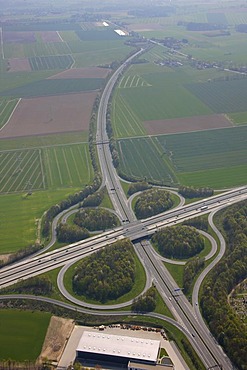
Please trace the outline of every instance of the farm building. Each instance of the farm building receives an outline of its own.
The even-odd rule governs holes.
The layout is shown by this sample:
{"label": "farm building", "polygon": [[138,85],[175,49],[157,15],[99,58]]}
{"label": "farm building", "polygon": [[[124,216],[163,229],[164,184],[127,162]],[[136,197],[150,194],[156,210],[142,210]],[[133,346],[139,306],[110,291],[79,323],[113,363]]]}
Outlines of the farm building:
{"label": "farm building", "polygon": [[[98,333],[85,331],[81,337],[76,352],[78,360],[98,361],[124,365],[127,367],[130,360],[139,364],[153,365],[155,370],[160,348],[160,341],[156,340],[146,339],[141,338],[107,334],[102,332]],[[138,366],[134,367],[138,369]],[[140,366],[139,369],[143,369]]]}

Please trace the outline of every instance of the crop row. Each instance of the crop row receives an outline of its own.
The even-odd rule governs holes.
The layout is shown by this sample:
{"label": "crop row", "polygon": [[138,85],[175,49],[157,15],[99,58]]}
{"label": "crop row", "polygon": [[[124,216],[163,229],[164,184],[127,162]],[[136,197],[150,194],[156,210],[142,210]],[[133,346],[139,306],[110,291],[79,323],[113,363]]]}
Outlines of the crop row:
{"label": "crop row", "polygon": [[246,111],[247,91],[247,79],[243,79],[239,80],[220,81],[187,85],[186,86],[190,92],[191,92],[197,97],[205,104],[216,113],[221,113],[242,112]]}
{"label": "crop row", "polygon": [[86,183],[90,182],[93,176],[87,144],[76,144],[74,145],[66,145],[50,147],[45,147],[41,149],[33,149],[6,151],[0,152],[0,194],[7,193],[28,191],[50,189],[54,189],[64,187],[79,187]]}
{"label": "crop row", "polygon": [[85,78],[83,79],[66,79],[66,84],[64,79],[50,79],[42,80],[31,83],[12,89],[6,90],[0,93],[0,95],[5,96],[30,97],[38,96],[57,95],[72,93],[76,93],[84,91],[89,91],[98,90],[102,85],[103,79],[99,78]]}
{"label": "crop row", "polygon": [[120,156],[120,171],[126,175],[135,179],[145,179],[152,182],[156,182],[158,181],[164,184],[169,185],[176,183],[176,177],[174,173],[168,163],[164,157],[162,152],[162,148],[155,143],[151,138],[138,138],[134,139],[118,140],[118,145]]}
{"label": "crop row", "polygon": [[73,58],[69,55],[60,55],[62,56],[33,57],[29,58],[29,62],[31,66],[32,70],[37,71],[37,70],[58,69],[66,69],[70,68],[73,63]]}

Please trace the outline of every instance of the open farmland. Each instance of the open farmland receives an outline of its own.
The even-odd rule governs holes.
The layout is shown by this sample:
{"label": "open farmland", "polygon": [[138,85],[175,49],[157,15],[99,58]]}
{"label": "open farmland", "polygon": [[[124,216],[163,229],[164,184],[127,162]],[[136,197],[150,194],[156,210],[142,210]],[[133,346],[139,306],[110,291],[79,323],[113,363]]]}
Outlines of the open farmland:
{"label": "open farmland", "polygon": [[71,67],[74,62],[73,58],[69,55],[60,55],[62,56],[57,56],[37,57],[32,57],[28,59],[32,70],[36,71],[40,70],[59,69],[67,69]]}
{"label": "open farmland", "polygon": [[161,145],[151,138],[145,138],[138,138],[118,140],[118,145],[120,156],[120,169],[121,173],[136,179],[136,180],[145,179],[152,182],[160,182],[167,185],[173,185],[177,183],[176,175],[167,158],[163,154]]}
{"label": "open farmland", "polygon": [[63,95],[60,96],[44,97],[29,99],[22,99],[15,110],[8,123],[0,132],[0,138],[10,138],[22,136],[27,136],[66,132],[88,130],[91,113],[93,104],[96,97],[97,92],[87,92],[87,93]]}
{"label": "open farmland", "polygon": [[5,90],[0,93],[0,96],[10,96],[31,98],[32,97],[52,95],[59,95],[72,93],[76,93],[86,91],[90,91],[97,90],[101,88],[103,83],[103,79],[99,78],[85,78],[83,79],[68,79],[64,80],[58,79],[49,79],[41,80],[24,85],[13,89]]}
{"label": "open farmland", "polygon": [[18,101],[17,99],[8,99],[0,98],[0,131],[2,130],[3,126],[7,123],[14,108],[15,108]]}
{"label": "open farmland", "polygon": [[36,190],[40,190],[45,189],[45,178],[43,166],[43,162],[41,156],[41,150],[35,149],[28,150],[27,149],[22,151],[0,152],[0,194],[4,194],[14,192],[28,191],[31,189]]}
{"label": "open farmland", "polygon": [[0,312],[0,325],[1,329],[0,334],[0,360],[12,359],[18,361],[35,361],[40,354],[50,320],[51,316],[51,313],[24,311],[16,310],[2,309]]}
{"label": "open farmland", "polygon": [[247,78],[242,78],[244,79],[239,79],[227,81],[213,81],[206,83],[199,83],[195,84],[187,85],[187,88],[197,97],[213,111],[216,113],[226,113],[241,112],[246,111],[247,91]]}
{"label": "open farmland", "polygon": [[4,194],[16,192],[27,192],[48,189],[54,189],[64,187],[79,187],[84,183],[90,182],[93,176],[87,144],[73,144],[57,146],[18,150],[4,151],[0,151],[0,194]]}
{"label": "open farmland", "polygon": [[209,130],[214,129],[231,127],[233,126],[232,122],[228,119],[222,114],[214,115],[202,116],[198,116],[166,120],[152,121],[145,121],[144,125],[149,135],[166,134],[178,133],[198,131]]}
{"label": "open farmland", "polygon": [[239,127],[205,131],[174,135],[165,135],[149,138],[142,138],[119,140],[120,166],[120,171],[129,176],[141,179],[146,178],[152,182],[157,181],[167,184],[172,184],[173,181],[188,185],[201,186],[209,186],[219,188],[226,186],[242,185],[246,183],[247,179],[247,143],[246,139],[247,133],[247,126],[241,126]]}

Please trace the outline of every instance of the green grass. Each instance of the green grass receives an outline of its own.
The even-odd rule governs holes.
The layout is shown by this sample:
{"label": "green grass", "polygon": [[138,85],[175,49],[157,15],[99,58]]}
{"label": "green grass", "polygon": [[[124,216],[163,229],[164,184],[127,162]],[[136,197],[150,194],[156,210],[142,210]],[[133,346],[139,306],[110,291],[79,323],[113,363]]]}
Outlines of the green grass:
{"label": "green grass", "polygon": [[237,112],[239,113],[234,113],[228,114],[228,117],[231,118],[229,119],[235,123],[233,124],[239,125],[243,125],[247,124],[247,112]]}
{"label": "green grass", "polygon": [[164,264],[167,269],[170,273],[176,282],[179,288],[182,288],[183,286],[183,279],[184,265],[177,265],[170,263],[164,262]]}
{"label": "green grass", "polygon": [[125,174],[132,177],[137,180],[142,180],[146,178],[149,182],[158,181],[168,185],[176,183],[176,176],[172,168],[166,159],[163,155],[164,153],[158,141],[153,140],[150,138],[132,138],[134,139],[123,140],[119,140],[118,145],[120,156],[120,171]]}
{"label": "green grass", "polygon": [[3,127],[8,120],[10,116],[18,101],[17,99],[8,99],[0,98],[0,129]]}
{"label": "green grass", "polygon": [[6,151],[0,152],[0,194],[16,192],[34,191],[48,189],[55,189],[65,187],[79,187],[88,183],[93,179],[93,170],[91,164],[90,157],[87,144],[75,144],[71,145],[63,145],[48,147]]}
{"label": "green grass", "polygon": [[40,354],[51,316],[51,314],[49,313],[34,312],[4,309],[0,309],[0,360],[6,360],[10,359],[18,361],[24,361],[26,360],[35,361]]}
{"label": "green grass", "polygon": [[49,56],[33,57],[29,58],[29,62],[31,66],[32,70],[36,71],[40,70],[59,69],[67,69],[71,67],[73,63],[73,58],[69,55],[62,55],[60,56]]}
{"label": "green grass", "polygon": [[111,40],[120,39],[120,36],[112,29],[106,28],[106,27],[102,30],[86,30],[88,31],[81,30],[77,30],[76,33],[81,40],[90,41],[96,41],[103,40],[101,41]]}
{"label": "green grass", "polygon": [[[145,286],[146,280],[145,271],[139,259],[135,253],[134,254],[135,261],[136,267],[136,276],[134,285],[130,292],[127,293],[115,300],[106,302],[105,305],[116,304],[122,303],[130,300],[134,298],[142,292]],[[69,293],[78,299],[82,300],[83,301],[100,305],[104,306],[103,305],[102,303],[94,300],[90,300],[84,296],[79,296],[75,294],[72,288],[72,278],[74,274],[75,266],[77,265],[72,265],[66,272],[64,280],[64,284]]]}
{"label": "green grass", "polygon": [[101,88],[103,83],[104,79],[100,78],[84,78],[82,79],[51,79],[41,80],[12,89],[2,91],[0,95],[4,96],[29,97],[39,96],[56,95],[66,94],[76,92],[97,90]]}
{"label": "green grass", "polygon": [[40,191],[34,192],[31,196],[25,197],[26,193],[20,194],[0,195],[0,216],[1,220],[0,227],[1,240],[0,247],[0,254],[4,254],[18,251],[20,249],[26,247],[30,244],[33,244],[37,238],[37,230],[38,222],[44,212],[51,206],[61,201],[69,196],[79,190],[79,188],[67,188],[63,189],[58,189],[51,191]]}
{"label": "green grass", "polygon": [[209,83],[202,83],[190,84],[186,85],[189,91],[195,95],[198,98],[214,112],[217,113],[227,113],[242,112],[246,110],[247,88],[247,78],[234,80],[224,81],[212,81]]}

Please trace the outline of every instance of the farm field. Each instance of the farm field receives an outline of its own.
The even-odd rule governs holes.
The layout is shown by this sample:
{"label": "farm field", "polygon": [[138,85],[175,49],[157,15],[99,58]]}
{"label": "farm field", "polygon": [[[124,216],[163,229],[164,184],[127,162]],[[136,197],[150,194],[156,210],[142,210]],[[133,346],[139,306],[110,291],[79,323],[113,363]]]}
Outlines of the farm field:
{"label": "farm field", "polygon": [[10,117],[12,112],[16,105],[18,101],[17,99],[8,99],[0,98],[0,131],[6,123]]}
{"label": "farm field", "polygon": [[[16,251],[34,242],[40,236],[37,234],[38,226],[38,222],[44,211],[54,204],[58,203],[91,182],[93,178],[93,171],[90,160],[87,142],[83,143],[77,141],[84,139],[88,139],[86,135],[75,133],[43,136],[33,136],[29,138],[21,138],[13,140],[5,140],[1,141],[1,149],[5,149],[0,152],[0,171],[3,171],[1,177],[1,183],[2,193],[0,196],[0,217],[2,221],[0,227],[1,240],[0,247],[0,254],[8,253]],[[42,191],[40,189],[35,188],[35,184],[43,185]],[[30,145],[30,149],[22,149],[24,144],[26,148]],[[15,228],[15,233],[13,233],[13,224]],[[28,197],[28,192],[32,193]],[[28,166],[31,160],[31,164],[28,168]],[[42,179],[42,170],[44,176]]]}
{"label": "farm field", "polygon": [[53,189],[65,187],[79,187],[90,182],[93,177],[93,172],[90,160],[87,143],[83,144],[74,144],[28,149],[5,151],[0,151],[0,194],[7,194],[15,192],[27,192],[48,189]]}
{"label": "farm field", "polygon": [[66,81],[58,79],[49,79],[41,80],[12,89],[1,91],[0,95],[5,97],[10,96],[32,98],[30,97],[58,95],[73,93],[76,93],[86,91],[91,91],[98,90],[102,87],[103,79],[99,78],[85,78],[83,79],[66,79]]}
{"label": "farm field", "polygon": [[0,324],[1,328],[0,335],[0,360],[6,360],[10,359],[18,361],[24,361],[26,360],[35,361],[40,354],[50,320],[51,314],[47,313],[12,310],[8,310],[0,309]]}
{"label": "farm field", "polygon": [[[118,140],[120,156],[120,171],[130,176],[142,178],[146,177],[149,181],[160,181],[171,186],[173,178],[174,183],[178,182],[186,185],[197,186],[209,186],[215,188],[220,188],[246,184],[247,178],[247,165],[246,161],[247,153],[246,139],[247,131],[247,126],[241,126],[237,128],[231,128],[188,133],[176,135],[166,135],[154,136],[150,138],[135,138],[123,140]],[[155,145],[156,151],[153,150]]]}
{"label": "farm field", "polygon": [[[45,96],[37,98],[25,99],[21,99],[16,109],[12,115],[8,123],[0,132],[0,138],[10,138],[22,136],[42,135],[54,133],[78,131],[88,131],[92,108],[97,92],[81,92],[83,93],[47,97]],[[61,80],[53,80],[56,81],[63,81]]]}
{"label": "farm field", "polygon": [[32,70],[36,71],[37,70],[61,69],[67,69],[71,67],[74,61],[71,55],[60,55],[62,56],[33,57],[29,58],[29,62]]}
{"label": "farm field", "polygon": [[139,180],[140,179],[146,179],[152,182],[161,182],[165,184],[172,185],[177,184],[176,174],[168,160],[163,154],[162,147],[156,141],[151,138],[142,137],[144,138],[138,138],[118,140],[118,145],[120,156],[120,169],[121,173]]}

